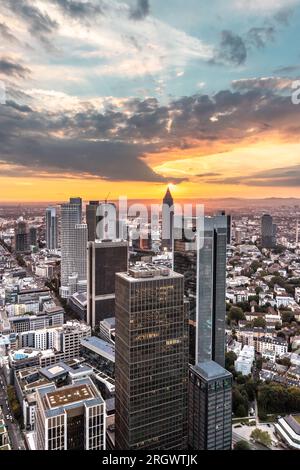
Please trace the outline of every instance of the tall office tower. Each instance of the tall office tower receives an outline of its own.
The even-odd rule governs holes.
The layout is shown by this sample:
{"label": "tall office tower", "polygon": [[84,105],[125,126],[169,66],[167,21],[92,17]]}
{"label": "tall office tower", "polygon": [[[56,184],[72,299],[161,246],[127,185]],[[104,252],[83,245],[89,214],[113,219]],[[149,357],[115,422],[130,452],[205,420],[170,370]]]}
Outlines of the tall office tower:
{"label": "tall office tower", "polygon": [[90,202],[86,207],[86,221],[88,229],[88,241],[95,241],[96,237],[97,216],[97,209],[99,205],[99,201],[90,201]]}
{"label": "tall office tower", "polygon": [[58,247],[58,221],[57,212],[55,207],[50,207],[46,209],[46,245],[49,250],[56,250]]}
{"label": "tall office tower", "polygon": [[276,227],[273,223],[273,219],[271,215],[267,214],[264,214],[261,220],[261,237],[262,247],[265,248],[269,248],[267,249],[273,248],[276,244]]}
{"label": "tall office tower", "polygon": [[125,272],[128,268],[128,243],[123,241],[95,240],[97,241],[88,243],[88,257],[87,309],[87,322],[93,328],[98,327],[101,321],[106,318],[115,316],[115,274],[118,272]]}
{"label": "tall office tower", "polygon": [[[75,380],[72,385],[58,388],[53,384],[42,387],[37,390],[36,396],[35,442],[37,450],[105,450],[106,446],[106,409],[105,402],[90,378]],[[54,369],[59,369],[59,366],[54,366]]]}
{"label": "tall office tower", "polygon": [[81,205],[78,203],[70,203],[61,205],[61,280],[62,292],[67,293],[65,287],[67,287],[69,283],[69,278],[75,274],[78,274],[78,281],[86,279],[87,274],[86,269],[87,265],[86,258],[87,234],[87,226],[81,223],[82,211]]}
{"label": "tall office tower", "polygon": [[29,246],[37,246],[37,229],[34,227],[30,227],[29,230]]}
{"label": "tall office tower", "polygon": [[71,197],[69,201],[71,205],[74,205],[78,206],[79,216],[79,222],[77,223],[81,224],[82,222],[82,199],[78,197],[73,197],[72,199]]}
{"label": "tall office tower", "polygon": [[172,250],[173,242],[173,236],[174,214],[174,201],[169,188],[168,188],[163,200],[162,215],[162,247],[170,251]]}
{"label": "tall office tower", "polygon": [[188,313],[184,303],[184,281],[183,276],[174,272],[148,265],[141,265],[130,269],[128,273],[117,273],[116,278],[116,359],[115,383],[116,389],[116,450],[134,450],[141,449],[156,450],[187,449],[187,391],[188,369]]}
{"label": "tall office tower", "polygon": [[208,361],[190,367],[189,376],[189,396],[188,405],[189,449],[196,450],[231,450],[232,432],[232,375],[216,363],[212,361]]}
{"label": "tall office tower", "polygon": [[[190,320],[190,360],[191,364],[212,360],[223,366],[225,362],[225,334],[226,298],[226,257],[227,235],[227,220],[226,216],[204,217],[204,230],[197,233],[194,227],[194,236],[192,240],[187,239],[184,229],[175,228],[176,232],[174,243],[174,271],[183,274],[185,278],[185,294],[189,302]],[[191,225],[196,227],[196,221],[191,219]],[[185,227],[188,225],[185,220]]]}
{"label": "tall office tower", "polygon": [[116,240],[118,236],[117,231],[118,226],[117,219],[117,212],[116,205],[112,203],[104,202],[106,203],[100,203],[97,210],[97,219],[96,238],[100,240]]}
{"label": "tall office tower", "polygon": [[232,216],[229,214],[226,215],[226,211],[220,211],[220,213],[216,215],[220,215],[228,217],[227,218],[227,244],[230,245],[232,241]]}
{"label": "tall office tower", "polygon": [[299,243],[299,221],[297,218],[296,223],[296,237],[295,239],[296,247]]}
{"label": "tall office tower", "polygon": [[28,251],[29,251],[29,236],[27,224],[21,217],[17,222],[17,224],[15,230],[15,251],[18,253],[24,253]]}

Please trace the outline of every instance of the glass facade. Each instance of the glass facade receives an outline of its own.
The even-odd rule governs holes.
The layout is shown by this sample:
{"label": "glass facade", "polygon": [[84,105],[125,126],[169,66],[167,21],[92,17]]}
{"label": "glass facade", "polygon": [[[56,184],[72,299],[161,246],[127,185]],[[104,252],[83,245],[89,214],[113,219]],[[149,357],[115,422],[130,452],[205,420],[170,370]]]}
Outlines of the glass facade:
{"label": "glass facade", "polygon": [[204,221],[204,233],[195,234],[194,243],[186,239],[182,230],[181,240],[176,231],[178,239],[174,239],[174,271],[184,275],[185,283],[184,289],[186,298],[189,302],[190,336],[190,363],[194,364],[203,361],[213,360],[223,366],[225,359],[225,322],[226,310],[225,306],[226,290],[226,258],[227,236],[227,216],[217,216],[215,217],[206,217]]}
{"label": "glass facade", "polygon": [[[212,373],[210,378],[201,369],[201,364],[199,364],[200,370],[196,367],[191,367],[189,377],[189,402],[188,406],[189,420],[189,448],[195,450],[230,450],[232,438],[232,376],[228,371],[224,370],[214,376]],[[206,363],[207,369],[213,368],[217,365],[211,361]]]}
{"label": "glass facade", "polygon": [[159,277],[151,279],[133,279],[126,275],[118,274],[116,284],[116,449],[147,449],[151,450],[186,449],[187,443],[187,414],[188,314],[184,304],[183,277],[179,275],[171,275],[165,278]]}

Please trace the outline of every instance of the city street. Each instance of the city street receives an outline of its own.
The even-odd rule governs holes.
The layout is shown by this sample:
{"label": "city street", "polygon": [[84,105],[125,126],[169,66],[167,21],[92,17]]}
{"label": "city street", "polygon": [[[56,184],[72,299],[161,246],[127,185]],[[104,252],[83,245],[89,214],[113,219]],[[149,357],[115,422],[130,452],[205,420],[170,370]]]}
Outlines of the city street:
{"label": "city street", "polygon": [[12,412],[10,410],[9,405],[7,405],[7,391],[5,379],[2,372],[0,368],[0,404],[4,417],[5,423],[8,429],[11,446],[13,450],[26,450],[23,437],[18,424],[15,420],[11,421],[12,420],[5,418],[9,415],[12,415]]}

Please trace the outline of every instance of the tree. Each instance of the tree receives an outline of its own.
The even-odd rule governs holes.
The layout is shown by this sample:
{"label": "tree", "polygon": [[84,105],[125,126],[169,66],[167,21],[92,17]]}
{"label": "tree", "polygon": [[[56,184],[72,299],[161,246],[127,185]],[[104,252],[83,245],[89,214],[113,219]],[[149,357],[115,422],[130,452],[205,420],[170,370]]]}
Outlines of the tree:
{"label": "tree", "polygon": [[237,442],[234,446],[234,450],[251,450],[250,444],[247,441],[241,440]]}
{"label": "tree", "polygon": [[235,414],[236,417],[244,417],[248,415],[246,407],[244,405],[240,404],[237,408]]}
{"label": "tree", "polygon": [[256,318],[255,318],[253,322],[253,327],[257,327],[264,328],[266,327],[266,320],[264,318],[260,317]]}
{"label": "tree", "polygon": [[290,311],[283,311],[282,313],[281,311],[281,316],[283,324],[284,323],[290,323],[295,320],[294,313]]}
{"label": "tree", "polygon": [[253,431],[251,434],[251,438],[258,442],[259,442],[267,447],[270,447],[272,444],[272,440],[270,435],[267,431],[263,431],[257,428],[253,430]]}
{"label": "tree", "polygon": [[237,355],[232,351],[230,351],[225,354],[225,368],[230,371],[231,371],[237,358]]}
{"label": "tree", "polygon": [[231,323],[231,321],[238,322],[241,320],[245,320],[245,316],[243,311],[241,308],[237,307],[232,307],[229,312],[228,315],[228,319]]}

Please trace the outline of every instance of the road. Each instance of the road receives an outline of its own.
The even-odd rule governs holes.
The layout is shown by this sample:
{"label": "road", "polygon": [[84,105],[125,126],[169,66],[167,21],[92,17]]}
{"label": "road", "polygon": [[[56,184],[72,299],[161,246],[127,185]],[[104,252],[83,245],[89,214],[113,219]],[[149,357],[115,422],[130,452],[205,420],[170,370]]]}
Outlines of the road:
{"label": "road", "polygon": [[24,450],[26,449],[21,431],[19,426],[16,420],[10,421],[12,420],[7,420],[6,415],[13,415],[9,408],[9,405],[7,405],[7,388],[4,376],[0,368],[0,404],[4,417],[5,423],[7,427],[9,435],[11,446],[13,450]]}

